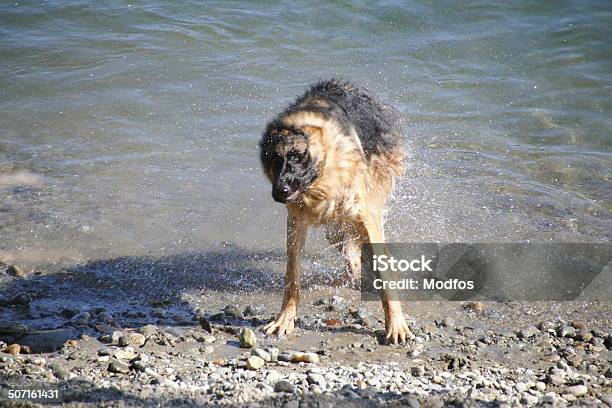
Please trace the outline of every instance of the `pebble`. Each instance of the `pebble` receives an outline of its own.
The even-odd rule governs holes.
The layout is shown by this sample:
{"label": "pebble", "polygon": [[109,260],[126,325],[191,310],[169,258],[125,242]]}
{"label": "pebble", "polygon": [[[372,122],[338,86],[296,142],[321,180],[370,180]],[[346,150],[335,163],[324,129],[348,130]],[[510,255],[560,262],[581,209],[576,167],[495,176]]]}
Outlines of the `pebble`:
{"label": "pebble", "polygon": [[566,338],[574,337],[576,330],[571,326],[564,324],[563,324],[557,328],[556,333],[558,337],[568,337]]}
{"label": "pebble", "polygon": [[128,373],[129,371],[129,365],[123,362],[116,360],[114,360],[109,364],[108,369],[109,372],[118,373]]}
{"label": "pebble", "polygon": [[241,319],[245,318],[244,317],[241,311],[236,307],[232,305],[229,305],[225,307],[223,311],[226,316],[230,318]]}
{"label": "pebble", "polygon": [[59,379],[60,380],[65,381],[70,380],[73,376],[74,375],[67,370],[60,364],[57,362],[55,362],[50,365],[50,367],[55,377]]}
{"label": "pebble", "polygon": [[454,319],[450,318],[451,317],[446,317],[440,322],[440,326],[452,329],[455,327],[455,323]]}
{"label": "pebble", "polygon": [[274,391],[277,392],[295,393],[298,389],[294,385],[289,382],[284,380],[280,380],[275,383],[274,387]]}
{"label": "pebble", "polygon": [[13,343],[15,344],[10,344],[10,345],[6,347],[5,352],[9,354],[16,355],[20,353],[21,351],[21,347],[19,344]]}
{"label": "pebble", "polygon": [[121,346],[126,346],[131,345],[135,346],[140,347],[144,345],[146,341],[145,335],[135,332],[131,332],[122,336],[118,340],[118,344]]}
{"label": "pebble", "polygon": [[291,357],[291,361],[294,362],[316,363],[320,361],[319,357],[316,353],[308,352],[305,353],[301,352],[295,352]]}
{"label": "pebble", "polygon": [[326,383],[325,378],[322,374],[316,373],[309,373],[307,376],[306,380],[309,384],[313,385],[314,384],[319,386],[324,387]]}
{"label": "pebble", "polygon": [[239,339],[240,343],[240,347],[245,348],[250,348],[255,347],[257,343],[257,339],[255,334],[252,329],[248,328],[244,328],[240,333]]}
{"label": "pebble", "polygon": [[577,397],[579,397],[587,394],[588,390],[587,386],[583,385],[575,385],[567,388],[567,391],[571,394]]}
{"label": "pebble", "polygon": [[469,302],[464,305],[464,308],[470,311],[477,313],[481,313],[485,310],[486,306],[481,302]]}
{"label": "pebble", "polygon": [[146,339],[148,339],[152,337],[158,333],[159,331],[157,327],[158,326],[150,325],[146,325],[138,329],[138,332],[143,335],[144,335]]}
{"label": "pebble", "polygon": [[259,356],[253,355],[249,357],[248,357],[246,361],[247,365],[247,368],[253,370],[257,370],[261,368],[265,365],[265,360]]}
{"label": "pebble", "polygon": [[579,320],[572,320],[570,323],[570,325],[574,328],[578,330],[586,330],[586,324],[583,322]]}
{"label": "pebble", "polygon": [[272,361],[272,357],[271,356],[268,352],[263,349],[259,348],[253,348],[251,351],[251,355],[259,357],[265,361],[268,362]]}
{"label": "pebble", "polygon": [[537,327],[533,326],[528,327],[521,330],[517,333],[518,337],[521,338],[525,339],[533,337],[539,333],[540,332]]}

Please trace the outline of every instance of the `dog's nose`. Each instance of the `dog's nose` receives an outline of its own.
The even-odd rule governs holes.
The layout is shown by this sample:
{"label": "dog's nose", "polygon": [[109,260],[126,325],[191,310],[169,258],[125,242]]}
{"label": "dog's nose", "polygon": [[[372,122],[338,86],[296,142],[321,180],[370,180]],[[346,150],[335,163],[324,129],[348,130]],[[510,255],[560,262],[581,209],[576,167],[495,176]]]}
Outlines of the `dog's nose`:
{"label": "dog's nose", "polygon": [[274,186],[272,191],[272,195],[275,201],[282,203],[286,203],[287,199],[287,197],[291,195],[292,192],[288,186]]}

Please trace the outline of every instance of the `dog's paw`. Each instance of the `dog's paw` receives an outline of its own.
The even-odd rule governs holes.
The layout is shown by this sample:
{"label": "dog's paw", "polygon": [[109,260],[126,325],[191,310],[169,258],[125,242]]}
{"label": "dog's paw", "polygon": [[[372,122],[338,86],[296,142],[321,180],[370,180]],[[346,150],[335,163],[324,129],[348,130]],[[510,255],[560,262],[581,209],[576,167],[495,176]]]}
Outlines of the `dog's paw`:
{"label": "dog's paw", "polygon": [[295,325],[296,313],[292,311],[281,311],[276,320],[265,325],[261,330],[267,335],[276,335],[280,337],[285,336],[289,334],[294,331]]}
{"label": "dog's paw", "polygon": [[403,343],[407,341],[415,338],[414,334],[412,333],[404,319],[402,315],[390,319],[390,320],[386,326],[386,340],[390,343]]}

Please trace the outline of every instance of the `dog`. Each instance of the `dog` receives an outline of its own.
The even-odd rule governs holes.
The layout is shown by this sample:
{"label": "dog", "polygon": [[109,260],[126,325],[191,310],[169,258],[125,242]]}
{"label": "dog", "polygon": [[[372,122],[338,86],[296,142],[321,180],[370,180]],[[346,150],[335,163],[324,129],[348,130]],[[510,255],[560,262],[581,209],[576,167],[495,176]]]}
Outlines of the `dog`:
{"label": "dog", "polygon": [[[361,247],[363,243],[384,243],[384,205],[393,191],[396,177],[403,174],[405,153],[400,132],[399,117],[394,109],[376,100],[368,91],[343,80],[331,79],[314,84],[292,104],[268,123],[259,144],[261,161],[264,173],[272,184],[272,196],[275,201],[285,204],[287,209],[287,253],[288,257],[282,306],[277,318],[261,329],[268,335],[284,336],[294,330],[300,294],[300,258],[304,248],[307,229],[312,226],[323,226],[328,240],[344,254],[348,277],[353,280],[359,277],[361,269]],[[395,291],[385,290],[380,293],[385,316],[386,336],[391,343],[403,342],[413,337],[403,317],[400,302]]]}

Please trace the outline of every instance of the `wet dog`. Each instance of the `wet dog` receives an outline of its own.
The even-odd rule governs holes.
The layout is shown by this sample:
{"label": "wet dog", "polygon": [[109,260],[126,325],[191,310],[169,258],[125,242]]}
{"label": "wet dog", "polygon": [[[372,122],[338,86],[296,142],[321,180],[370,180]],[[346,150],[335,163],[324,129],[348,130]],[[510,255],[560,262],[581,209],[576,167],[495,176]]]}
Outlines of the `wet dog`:
{"label": "wet dog", "polygon": [[[346,261],[346,268],[350,278],[355,279],[360,275],[362,243],[384,243],[384,206],[394,187],[395,178],[403,173],[404,150],[401,141],[398,115],[393,109],[379,102],[366,91],[347,82],[333,79],[315,84],[279,115],[268,123],[260,142],[260,156],[265,174],[272,184],[272,195],[275,201],[285,204],[288,212],[287,225],[287,250],[288,258],[282,307],[278,317],[262,329],[268,334],[284,335],[293,332],[300,294],[300,257],[304,247],[307,229],[311,226],[324,226],[328,240],[342,252]],[[385,316],[386,336],[392,342],[404,341],[412,335],[403,317],[400,302],[394,291],[380,291]]]}

